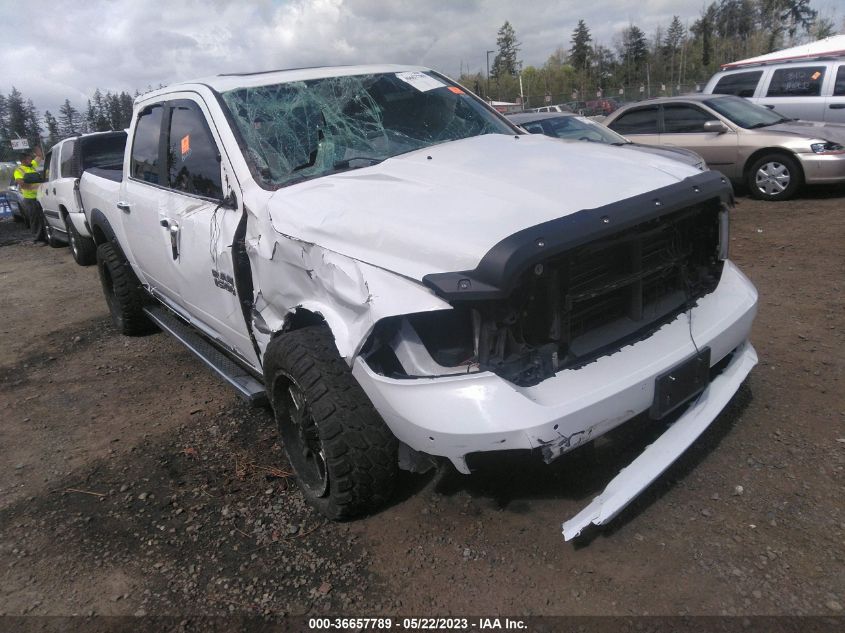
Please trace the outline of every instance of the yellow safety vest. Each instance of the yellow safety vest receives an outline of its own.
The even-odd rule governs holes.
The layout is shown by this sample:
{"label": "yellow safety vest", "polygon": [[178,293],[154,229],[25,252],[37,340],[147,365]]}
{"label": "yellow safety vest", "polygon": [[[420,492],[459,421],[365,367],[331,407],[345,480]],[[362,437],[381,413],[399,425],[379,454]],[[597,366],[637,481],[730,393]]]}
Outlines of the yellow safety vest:
{"label": "yellow safety vest", "polygon": [[[30,199],[35,200],[37,197],[37,193],[38,183],[20,183],[20,188],[22,196],[26,199]],[[14,171],[13,176],[17,182],[18,179],[23,180],[25,173],[36,173],[36,170],[27,165],[21,164]]]}

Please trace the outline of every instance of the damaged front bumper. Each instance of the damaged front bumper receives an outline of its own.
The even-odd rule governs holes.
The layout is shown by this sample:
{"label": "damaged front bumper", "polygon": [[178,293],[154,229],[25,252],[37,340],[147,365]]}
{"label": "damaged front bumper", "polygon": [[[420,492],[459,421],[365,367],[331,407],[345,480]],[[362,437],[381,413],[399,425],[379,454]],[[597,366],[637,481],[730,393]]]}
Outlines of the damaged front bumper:
{"label": "damaged front bumper", "polygon": [[711,366],[716,364],[732,352],[736,352],[726,370],[737,380],[715,379],[700,398],[716,404],[707,407],[707,414],[695,414],[699,424],[706,416],[708,424],[734,393],[754,362],[753,349],[747,342],[756,311],[757,293],[752,284],[730,261],[726,261],[718,287],[700,300],[690,312],[682,314],[646,338],[577,369],[567,369],[532,387],[519,387],[489,372],[426,378],[389,378],[374,372],[360,356],[355,359],[352,372],[397,438],[418,452],[449,458],[459,471],[468,474],[467,454],[510,449],[539,449],[547,462],[601,435],[650,408],[654,398],[656,377],[706,346],[711,350]]}
{"label": "damaged front bumper", "polygon": [[684,413],[653,443],[610,482],[601,494],[577,515],[561,526],[566,541],[578,536],[584,528],[592,524],[601,525],[610,521],[660,475],[700,436],[727,404],[757,361],[757,355],[751,344],[746,342],[736,352],[725,370],[712,381],[708,387]]}

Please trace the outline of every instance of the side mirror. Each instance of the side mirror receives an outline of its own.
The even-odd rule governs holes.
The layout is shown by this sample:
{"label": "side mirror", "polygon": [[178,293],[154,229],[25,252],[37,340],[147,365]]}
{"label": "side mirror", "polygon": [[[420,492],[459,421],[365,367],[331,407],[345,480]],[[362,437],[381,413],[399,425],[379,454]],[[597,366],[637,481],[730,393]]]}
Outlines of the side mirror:
{"label": "side mirror", "polygon": [[711,120],[703,123],[703,128],[704,132],[715,133],[720,134],[728,132],[728,127],[722,122],[718,120]]}
{"label": "side mirror", "polygon": [[45,182],[44,175],[39,172],[29,172],[24,174],[24,182],[28,184],[36,184]]}

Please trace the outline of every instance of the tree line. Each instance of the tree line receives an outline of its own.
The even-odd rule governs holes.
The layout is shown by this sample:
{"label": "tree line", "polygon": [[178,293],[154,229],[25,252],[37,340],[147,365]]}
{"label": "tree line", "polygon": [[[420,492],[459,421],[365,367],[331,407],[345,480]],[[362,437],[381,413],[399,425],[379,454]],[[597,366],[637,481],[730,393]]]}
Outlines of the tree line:
{"label": "tree line", "polygon": [[520,95],[520,78],[527,107],[572,100],[587,100],[611,96],[629,100],[690,91],[703,84],[722,64],[774,51],[801,41],[820,39],[835,34],[837,29],[832,20],[822,16],[811,5],[811,0],[716,0],[703,7],[698,17],[686,24],[676,15],[669,24],[658,26],[650,36],[634,23],[614,34],[611,43],[596,42],[585,20],[578,20],[569,39],[569,48],[562,46],[552,52],[542,66],[523,66],[519,59],[520,43],[510,22],[505,22],[497,33],[497,53],[488,72],[461,73],[461,82],[493,100],[516,101]]}
{"label": "tree line", "polygon": [[95,90],[84,111],[80,111],[72,105],[69,99],[65,99],[55,115],[48,109],[41,117],[32,100],[24,97],[20,91],[13,86],[8,95],[0,95],[0,161],[15,160],[15,153],[11,148],[10,139],[23,138],[28,140],[31,148],[41,145],[45,151],[64,138],[91,132],[127,129],[131,122],[134,98],[141,94],[138,90],[132,95],[124,91],[118,92]]}

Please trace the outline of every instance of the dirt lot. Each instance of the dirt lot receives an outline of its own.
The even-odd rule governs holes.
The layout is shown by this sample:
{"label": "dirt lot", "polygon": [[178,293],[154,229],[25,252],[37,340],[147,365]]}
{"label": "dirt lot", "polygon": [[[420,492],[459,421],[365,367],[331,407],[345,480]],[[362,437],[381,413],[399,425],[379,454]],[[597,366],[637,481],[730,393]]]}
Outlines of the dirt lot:
{"label": "dirt lot", "polygon": [[230,390],[165,334],[125,339],[112,331],[94,268],[78,268],[66,250],[32,245],[9,220],[0,221],[0,416],[0,614],[340,613],[345,614],[841,614],[845,601],[845,291],[845,190],[813,192],[791,203],[765,204],[742,198],[733,218],[731,255],[756,284],[762,297],[753,337],[761,362],[727,411],[671,470],[610,526],[573,545],[562,542],[560,522],[576,513],[656,432],[654,426],[634,420],[593,452],[576,453],[550,466],[509,459],[467,478],[454,473],[403,477],[394,505],[372,517],[344,524],[328,524],[305,505],[289,473],[268,411],[242,405]]}

